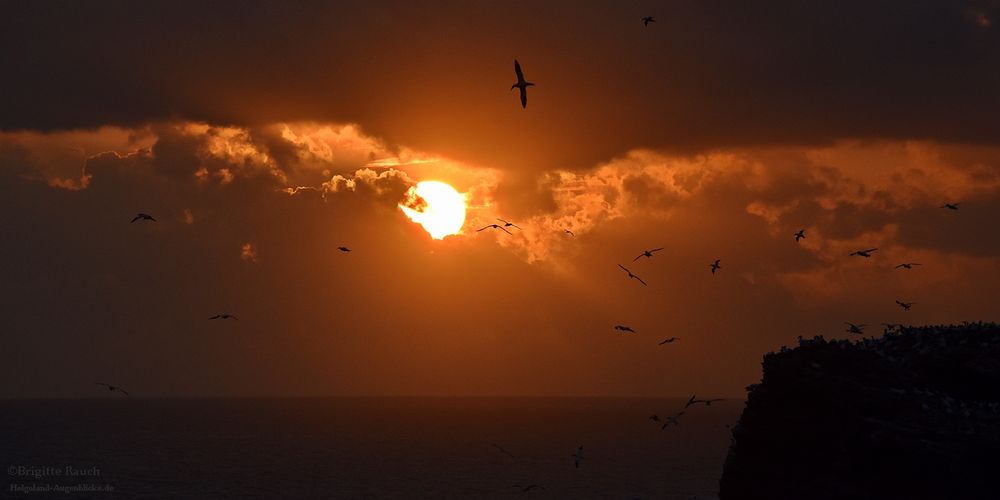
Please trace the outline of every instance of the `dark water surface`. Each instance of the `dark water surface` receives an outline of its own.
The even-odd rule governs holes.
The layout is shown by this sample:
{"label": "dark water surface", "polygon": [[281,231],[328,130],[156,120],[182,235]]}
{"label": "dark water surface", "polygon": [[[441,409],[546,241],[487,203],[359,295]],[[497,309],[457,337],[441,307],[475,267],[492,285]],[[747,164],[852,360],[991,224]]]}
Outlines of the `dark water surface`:
{"label": "dark water surface", "polygon": [[[678,426],[663,430],[647,418],[654,412],[662,417],[683,407],[683,399],[553,398],[325,398],[303,399],[146,399],[121,397],[83,400],[0,400],[0,462],[6,470],[1,498],[458,498],[709,499],[715,496],[729,441],[729,425],[736,421],[743,401],[730,401],[689,408]],[[23,492],[33,486],[38,489],[80,485],[87,489],[112,486],[113,492],[49,491]],[[570,455],[583,444],[585,460],[577,470]],[[536,483],[545,487],[524,493],[512,486]],[[492,446],[494,442],[514,455],[513,459]]]}

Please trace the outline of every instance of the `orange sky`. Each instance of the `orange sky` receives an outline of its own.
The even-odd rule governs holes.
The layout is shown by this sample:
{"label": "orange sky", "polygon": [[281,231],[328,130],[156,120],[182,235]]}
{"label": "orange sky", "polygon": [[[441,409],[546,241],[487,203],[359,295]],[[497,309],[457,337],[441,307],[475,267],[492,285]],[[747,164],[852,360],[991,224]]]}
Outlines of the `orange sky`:
{"label": "orange sky", "polygon": [[[719,2],[689,2],[529,7],[525,20],[502,6],[435,4],[423,10],[394,2],[292,8],[253,3],[229,25],[191,5],[154,4],[147,12],[111,1],[78,13],[74,4],[47,22],[70,32],[0,49],[20,76],[0,102],[0,227],[4,228],[0,314],[6,319],[0,361],[0,397],[89,396],[93,380],[113,381],[141,395],[738,395],[758,379],[761,355],[804,335],[845,336],[843,322],[924,324],[997,319],[1000,282],[1000,145],[995,125],[1000,47],[995,25],[980,22],[998,13],[995,2],[864,7],[861,3],[788,7],[762,26],[761,13]],[[411,185],[429,179],[447,182],[469,197],[463,233],[436,241],[397,208]],[[515,56],[534,83],[526,110],[510,90]],[[40,23],[50,5],[16,7],[14,34]],[[521,230],[475,232],[499,216],[517,222]],[[918,26],[937,36],[906,35],[888,47],[879,44]],[[625,264],[650,285],[629,281],[616,264]],[[159,222],[128,224],[136,212],[151,213]],[[851,24],[865,44],[835,35]],[[872,259],[847,256],[852,250],[879,247]],[[664,246],[654,258],[631,262],[642,250]],[[239,321],[207,321],[220,312],[234,313]],[[950,200],[963,202],[959,212],[937,208]],[[616,334],[615,324],[631,325],[637,335]],[[57,78],[68,68],[86,68],[80,76]],[[642,28],[641,15],[656,15],[659,23]],[[924,265],[909,271],[892,268],[911,260]],[[896,299],[917,303],[906,313],[893,303]],[[34,67],[50,68],[56,78],[40,78]],[[724,268],[714,277],[707,268],[717,258]],[[791,235],[801,228],[808,236],[798,244]],[[71,14],[95,21],[70,23]]]}

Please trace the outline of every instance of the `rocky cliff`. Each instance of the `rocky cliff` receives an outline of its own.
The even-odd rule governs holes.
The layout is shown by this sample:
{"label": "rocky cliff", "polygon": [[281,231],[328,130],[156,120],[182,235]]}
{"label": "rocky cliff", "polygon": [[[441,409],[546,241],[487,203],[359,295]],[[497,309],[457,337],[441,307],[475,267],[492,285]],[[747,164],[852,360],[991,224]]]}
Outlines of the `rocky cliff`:
{"label": "rocky cliff", "polygon": [[882,337],[854,341],[801,338],[798,347],[764,355],[762,382],[749,387],[747,404],[738,424],[733,429],[732,443],[720,483],[720,500],[767,499],[1000,499],[1000,324],[969,323],[955,326],[903,327],[886,332]]}

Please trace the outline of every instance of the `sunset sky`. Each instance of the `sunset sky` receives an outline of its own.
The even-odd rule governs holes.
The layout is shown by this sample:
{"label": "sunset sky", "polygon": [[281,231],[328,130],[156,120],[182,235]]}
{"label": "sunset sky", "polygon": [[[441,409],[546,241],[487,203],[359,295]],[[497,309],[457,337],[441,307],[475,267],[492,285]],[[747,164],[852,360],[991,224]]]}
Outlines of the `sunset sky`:
{"label": "sunset sky", "polygon": [[[956,323],[1000,318],[1000,1],[677,1],[647,2],[340,1],[336,2],[0,2],[0,343],[0,397],[78,397],[95,395],[93,381],[117,382],[139,396],[394,395],[716,395],[736,397],[759,379],[761,355],[804,336],[848,337],[843,322],[866,323],[874,335],[884,323]],[[429,179],[447,183],[465,196],[467,215],[460,233],[436,240],[398,206],[419,206],[410,189]],[[532,83],[526,109],[512,90],[515,57]],[[476,232],[500,217],[521,227]],[[629,281],[619,263],[649,283]],[[209,321],[218,313],[233,313],[239,320]],[[616,323],[633,327],[635,335],[614,332]],[[632,263],[643,249],[666,249]],[[847,254],[878,247],[869,259]],[[128,222],[140,211],[158,220]],[[895,301],[915,302],[907,313]]]}

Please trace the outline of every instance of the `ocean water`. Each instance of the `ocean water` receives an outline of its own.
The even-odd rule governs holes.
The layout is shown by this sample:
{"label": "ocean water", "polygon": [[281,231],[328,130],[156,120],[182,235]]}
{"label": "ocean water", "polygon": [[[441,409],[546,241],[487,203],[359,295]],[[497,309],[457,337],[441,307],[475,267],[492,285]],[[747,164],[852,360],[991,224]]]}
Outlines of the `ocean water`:
{"label": "ocean water", "polygon": [[[122,397],[78,400],[0,400],[0,463],[7,468],[1,498],[114,498],[118,499],[227,498],[291,499],[328,498],[409,498],[714,499],[730,439],[728,427],[740,416],[741,400],[689,408],[678,426],[663,430],[648,418],[653,412],[665,417],[683,406],[684,399],[554,398],[314,398],[292,399],[148,399]],[[582,444],[585,457],[579,468],[574,467],[573,452]],[[544,485],[526,493],[513,485]],[[506,455],[492,445],[497,444],[515,456]]]}

